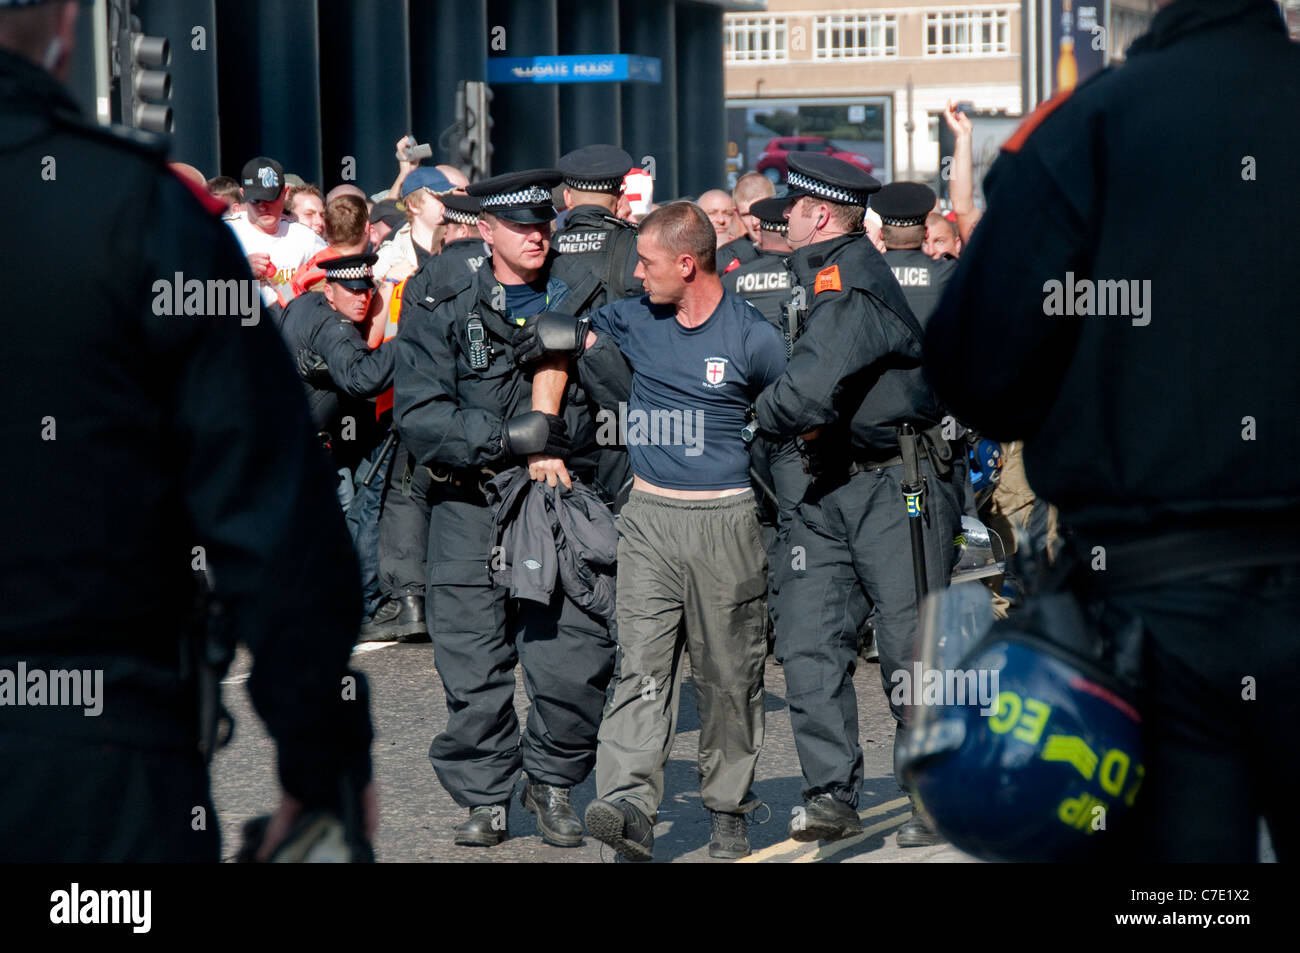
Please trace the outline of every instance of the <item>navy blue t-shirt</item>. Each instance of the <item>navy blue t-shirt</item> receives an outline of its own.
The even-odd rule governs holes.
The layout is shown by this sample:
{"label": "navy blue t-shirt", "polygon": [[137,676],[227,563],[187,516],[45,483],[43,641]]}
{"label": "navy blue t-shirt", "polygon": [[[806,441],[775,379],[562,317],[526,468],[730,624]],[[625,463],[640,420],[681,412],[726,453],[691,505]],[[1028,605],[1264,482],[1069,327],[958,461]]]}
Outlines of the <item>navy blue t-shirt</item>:
{"label": "navy blue t-shirt", "polygon": [[518,324],[522,324],[524,320],[544,310],[547,303],[547,283],[544,278],[531,284],[502,284],[505,293],[508,316]]}
{"label": "navy blue t-shirt", "polygon": [[721,490],[749,486],[750,451],[740,436],[749,406],[761,391],[784,372],[787,356],[782,337],[753,306],[725,290],[719,306],[701,326],[687,329],[676,320],[674,307],[652,305],[647,297],[619,300],[592,314],[592,329],[599,335],[611,335],[633,370],[630,400],[615,418],[603,411],[597,420],[599,443],[625,442],[634,474],[659,487],[686,490]]}

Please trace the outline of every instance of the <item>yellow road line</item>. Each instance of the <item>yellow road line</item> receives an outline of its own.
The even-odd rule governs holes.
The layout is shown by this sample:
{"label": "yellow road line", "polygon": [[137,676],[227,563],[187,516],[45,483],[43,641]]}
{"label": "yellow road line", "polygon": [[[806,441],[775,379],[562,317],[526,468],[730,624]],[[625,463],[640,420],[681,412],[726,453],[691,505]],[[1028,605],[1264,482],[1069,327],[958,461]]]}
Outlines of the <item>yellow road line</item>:
{"label": "yellow road line", "polygon": [[[763,849],[745,858],[735,861],[737,863],[756,863],[795,852],[803,848],[816,849],[815,844],[789,839]],[[876,816],[889,813],[909,803],[909,799],[905,796],[879,804],[859,813],[859,817],[863,820]],[[866,831],[847,840],[842,843],[855,842],[866,835]]]}
{"label": "yellow road line", "polygon": [[905,816],[887,819],[863,830],[861,834],[825,845],[814,852],[794,858],[791,863],[809,863],[818,862],[850,848],[876,834],[900,826],[910,819],[910,813]]}

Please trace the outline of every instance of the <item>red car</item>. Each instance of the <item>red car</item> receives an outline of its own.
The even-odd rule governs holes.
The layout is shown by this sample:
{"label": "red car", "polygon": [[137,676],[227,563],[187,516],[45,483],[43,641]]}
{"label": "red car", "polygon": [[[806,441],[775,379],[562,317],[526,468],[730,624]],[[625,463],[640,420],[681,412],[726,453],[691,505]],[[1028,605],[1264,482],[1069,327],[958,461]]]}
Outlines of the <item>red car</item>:
{"label": "red car", "polygon": [[831,141],[823,137],[811,136],[788,136],[771,139],[756,163],[756,171],[763,174],[775,184],[784,183],[788,173],[787,156],[789,152],[822,153],[846,161],[872,174],[875,165],[868,156],[858,153],[843,151]]}

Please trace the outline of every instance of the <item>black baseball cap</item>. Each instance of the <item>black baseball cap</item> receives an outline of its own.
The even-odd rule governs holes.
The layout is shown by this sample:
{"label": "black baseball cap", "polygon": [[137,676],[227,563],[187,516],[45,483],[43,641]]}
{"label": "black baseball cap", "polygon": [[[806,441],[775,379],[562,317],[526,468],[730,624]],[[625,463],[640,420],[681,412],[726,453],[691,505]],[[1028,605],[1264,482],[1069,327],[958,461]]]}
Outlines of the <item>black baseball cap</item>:
{"label": "black baseball cap", "polygon": [[259,156],[252,159],[244,166],[240,181],[243,192],[243,202],[265,202],[272,201],[280,195],[286,183],[282,166],[274,159]]}

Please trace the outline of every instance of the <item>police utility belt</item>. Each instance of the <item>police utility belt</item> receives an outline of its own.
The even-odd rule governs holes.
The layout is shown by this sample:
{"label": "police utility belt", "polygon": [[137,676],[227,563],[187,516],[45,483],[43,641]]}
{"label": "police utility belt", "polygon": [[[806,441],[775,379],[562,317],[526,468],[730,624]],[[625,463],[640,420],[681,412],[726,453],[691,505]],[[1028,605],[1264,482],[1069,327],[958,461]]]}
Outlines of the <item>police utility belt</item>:
{"label": "police utility belt", "polygon": [[[951,442],[942,434],[942,425],[937,425],[918,434],[918,445],[924,452],[938,478],[945,480],[951,475],[956,457],[956,451]],[[891,454],[887,451],[855,451],[853,460],[849,463],[848,472],[850,476],[869,471],[881,470],[895,466],[901,466],[904,462],[900,452],[896,451]]]}

